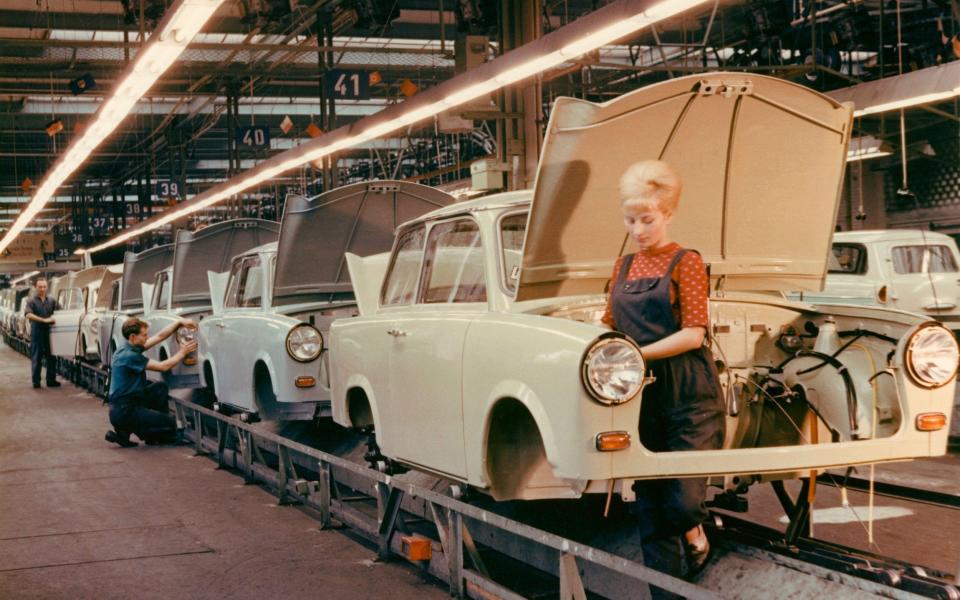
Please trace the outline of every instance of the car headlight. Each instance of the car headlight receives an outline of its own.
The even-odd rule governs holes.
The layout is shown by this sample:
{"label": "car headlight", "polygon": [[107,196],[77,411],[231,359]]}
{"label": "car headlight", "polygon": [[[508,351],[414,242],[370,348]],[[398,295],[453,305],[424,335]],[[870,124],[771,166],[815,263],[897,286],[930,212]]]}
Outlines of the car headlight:
{"label": "car headlight", "polygon": [[313,326],[305,323],[301,323],[293,327],[287,335],[286,340],[286,348],[289,355],[295,360],[301,362],[309,362],[314,360],[319,357],[323,349],[323,339],[321,333]]}
{"label": "car headlight", "polygon": [[91,329],[95,336],[99,336],[100,331],[101,319],[98,317],[94,317],[91,322]]}
{"label": "car headlight", "polygon": [[196,340],[197,331],[198,330],[186,327],[179,327],[176,332],[176,339],[179,345],[183,346]]}
{"label": "car headlight", "polygon": [[956,374],[960,357],[957,341],[952,332],[937,324],[929,324],[918,329],[909,339],[906,348],[905,361],[909,375],[918,385],[929,388],[935,388],[949,383]]}
{"label": "car headlight", "polygon": [[637,396],[644,386],[645,363],[638,347],[626,338],[609,336],[601,338],[588,349],[583,359],[581,373],[583,385],[593,398],[603,404],[614,405],[626,402]]}

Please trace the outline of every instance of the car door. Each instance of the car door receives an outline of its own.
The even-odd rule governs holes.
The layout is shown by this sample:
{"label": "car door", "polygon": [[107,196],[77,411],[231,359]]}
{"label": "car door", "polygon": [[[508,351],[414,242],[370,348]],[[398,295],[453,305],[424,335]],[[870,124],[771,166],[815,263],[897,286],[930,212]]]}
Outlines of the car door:
{"label": "car door", "polygon": [[952,248],[938,240],[911,242],[893,245],[890,249],[893,289],[897,292],[894,299],[896,308],[913,312],[937,314],[941,311],[951,311],[957,307],[957,294],[958,264]]}
{"label": "car door", "polygon": [[390,407],[403,412],[397,416],[407,429],[397,447],[397,458],[435,471],[458,477],[466,476],[462,395],[463,346],[470,323],[487,311],[486,281],[484,257],[479,226],[472,217],[460,217],[433,224],[428,232],[416,303],[394,315],[394,324],[386,334],[393,338],[390,359],[390,377],[393,400]]}
{"label": "car door", "polygon": [[82,291],[78,288],[59,290],[57,300],[59,309],[54,314],[55,324],[51,326],[50,333],[51,350],[53,355],[71,357],[76,356],[76,351],[83,300]]}
{"label": "car door", "polygon": [[251,400],[253,396],[254,355],[258,346],[249,339],[249,329],[243,326],[250,311],[258,311],[262,308],[263,290],[263,268],[260,255],[249,255],[235,261],[224,299],[224,316],[220,321],[219,332],[215,334],[217,358],[217,373],[218,397],[220,401],[248,410],[257,410]]}

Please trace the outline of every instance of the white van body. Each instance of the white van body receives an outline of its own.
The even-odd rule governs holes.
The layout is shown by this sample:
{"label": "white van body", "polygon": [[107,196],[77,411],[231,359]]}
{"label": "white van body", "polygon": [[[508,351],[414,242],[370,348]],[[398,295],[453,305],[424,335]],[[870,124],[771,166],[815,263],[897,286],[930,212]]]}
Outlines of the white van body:
{"label": "white van body", "polygon": [[835,233],[828,266],[828,273],[824,289],[821,293],[803,293],[803,300],[818,303],[840,303],[893,308],[925,315],[956,331],[960,330],[960,254],[955,240],[948,235],[922,230],[866,230]]}

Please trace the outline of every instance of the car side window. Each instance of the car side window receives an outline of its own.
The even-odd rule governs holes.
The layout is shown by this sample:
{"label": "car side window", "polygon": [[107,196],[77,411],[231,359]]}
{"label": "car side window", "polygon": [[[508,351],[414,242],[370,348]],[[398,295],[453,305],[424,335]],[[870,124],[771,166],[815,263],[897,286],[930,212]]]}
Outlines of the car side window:
{"label": "car side window", "polygon": [[120,281],[118,280],[112,284],[110,310],[119,310],[120,286]]}
{"label": "car side window", "polygon": [[262,304],[262,284],[263,270],[261,264],[260,256],[253,256],[244,260],[239,279],[238,292],[238,305],[244,307],[260,307]]}
{"label": "car side window", "polygon": [[829,257],[828,273],[861,275],[867,273],[867,252],[866,247],[861,244],[845,243],[834,243],[832,246],[832,251]]}
{"label": "car side window", "polygon": [[412,303],[415,295],[420,271],[420,265],[424,247],[425,227],[421,225],[403,232],[399,236],[387,275],[385,278],[381,296],[381,306],[407,305]]}
{"label": "car side window", "polygon": [[224,300],[224,307],[238,307],[238,300],[239,278],[243,263],[243,258],[238,258],[233,261]]}
{"label": "car side window", "polygon": [[431,229],[426,246],[422,280],[422,303],[462,303],[486,301],[486,286],[484,258],[479,227],[472,219],[460,219],[437,224]]}
{"label": "car side window", "polygon": [[527,212],[504,216],[500,222],[500,230],[503,272],[502,276],[505,289],[510,292],[515,292],[519,280],[521,255],[525,234],[525,229],[528,218]]}
{"label": "car side window", "polygon": [[894,269],[898,274],[921,273],[939,273],[958,272],[958,267],[950,248],[944,245],[912,245],[908,246],[900,246],[892,248],[892,258]]}
{"label": "car side window", "polygon": [[154,309],[164,309],[167,307],[169,298],[169,292],[168,277],[166,272],[160,272],[157,276],[154,293],[154,298],[152,303]]}

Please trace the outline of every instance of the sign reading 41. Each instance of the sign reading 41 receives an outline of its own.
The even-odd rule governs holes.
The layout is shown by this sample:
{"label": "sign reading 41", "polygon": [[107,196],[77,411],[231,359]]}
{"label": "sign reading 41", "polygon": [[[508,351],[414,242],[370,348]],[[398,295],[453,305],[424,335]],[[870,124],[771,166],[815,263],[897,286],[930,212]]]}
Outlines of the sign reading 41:
{"label": "sign reading 41", "polygon": [[362,70],[333,69],[326,72],[324,76],[325,91],[327,95],[337,99],[353,99],[366,100],[370,98],[369,83],[369,73]]}

